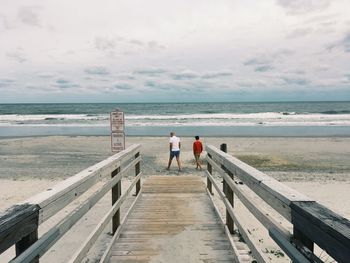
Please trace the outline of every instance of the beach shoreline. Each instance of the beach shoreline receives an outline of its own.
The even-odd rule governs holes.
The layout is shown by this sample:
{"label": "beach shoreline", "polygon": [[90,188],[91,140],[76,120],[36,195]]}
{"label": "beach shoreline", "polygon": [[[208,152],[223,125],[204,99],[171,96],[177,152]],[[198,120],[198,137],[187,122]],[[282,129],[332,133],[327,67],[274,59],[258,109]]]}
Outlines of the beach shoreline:
{"label": "beach shoreline", "polygon": [[[342,216],[350,218],[350,202],[339,202],[340,198],[347,201],[350,197],[349,190],[350,184],[350,165],[348,161],[350,157],[350,138],[332,137],[313,138],[257,137],[202,137],[203,143],[213,145],[219,148],[221,143],[227,143],[228,153],[241,159],[279,181],[316,200]],[[36,194],[49,188],[83,170],[112,155],[110,148],[110,136],[37,136],[35,137],[7,138],[0,138],[0,211],[23,201]],[[182,172],[178,172],[174,162],[169,172],[165,170],[168,157],[168,137],[126,136],[126,147],[136,143],[141,143],[143,180],[152,175],[191,176],[201,176],[205,182],[205,171],[196,171],[192,151],[193,137],[181,137],[182,146],[181,159],[184,167]],[[68,235],[66,241],[61,241],[49,251],[43,260],[51,262],[64,262],[69,259],[70,252],[81,243],[83,238],[99,219],[102,213],[110,207],[110,197],[106,197],[101,202],[89,215],[83,218],[88,218],[93,222],[80,222],[79,229]],[[91,251],[93,258],[99,258],[104,241]],[[15,253],[11,250],[0,256],[6,260],[10,260]],[[123,184],[127,185],[134,176],[132,171],[124,179]],[[288,262],[286,257],[282,258],[273,258],[272,263]],[[103,241],[110,238],[108,227],[102,236]],[[40,233],[47,231],[53,223],[49,223],[41,228]],[[267,242],[263,244],[270,249],[271,243]],[[66,213],[64,208],[62,217]]]}
{"label": "beach shoreline", "polygon": [[[2,208],[6,203],[11,204],[21,201],[21,197],[26,197],[39,192],[49,186],[70,177],[79,172],[105,159],[113,154],[110,150],[110,136],[37,136],[35,137],[7,138],[0,138],[0,178],[3,182],[1,192]],[[202,137],[204,145],[211,144],[219,148],[221,143],[226,143],[229,153],[279,181],[289,184],[297,183],[315,183],[320,185],[338,183],[347,185],[350,181],[350,165],[348,161],[350,157],[350,138],[330,137],[315,138],[253,137]],[[144,177],[152,175],[190,175],[197,174],[204,177],[195,168],[192,150],[193,137],[181,137],[182,143],[181,158],[183,166],[183,171],[179,173],[174,162],[169,172],[165,169],[168,158],[168,137],[126,136],[126,146],[137,143],[141,144],[142,160],[141,167]],[[30,188],[31,183],[36,187]]]}

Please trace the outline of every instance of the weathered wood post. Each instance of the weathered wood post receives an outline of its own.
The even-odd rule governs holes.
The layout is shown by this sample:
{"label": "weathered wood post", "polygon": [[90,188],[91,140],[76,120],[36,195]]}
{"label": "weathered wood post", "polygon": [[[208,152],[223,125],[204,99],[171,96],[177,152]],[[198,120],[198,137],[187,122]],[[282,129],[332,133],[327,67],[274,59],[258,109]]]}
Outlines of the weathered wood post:
{"label": "weathered wood post", "polygon": [[[314,242],[304,234],[305,231],[306,230],[301,228],[305,228],[312,228],[306,224],[305,221],[300,224],[298,219],[301,217],[295,216],[297,213],[292,209],[291,213],[293,225],[293,240],[299,248],[300,247],[305,247],[311,252],[315,251],[314,250]],[[294,203],[293,206],[294,207],[295,207]]]}
{"label": "weathered wood post", "polygon": [[[121,195],[121,180],[113,187],[112,188],[112,206],[117,202]],[[120,217],[120,208],[119,208],[112,218],[112,233],[114,234],[115,232],[118,228],[121,222]],[[116,176],[120,171],[120,167],[113,171],[111,176],[112,178]]]}
{"label": "weathered wood post", "polygon": [[[139,162],[135,164],[135,176],[139,176],[138,175],[140,172],[140,160]],[[141,187],[141,179],[139,179],[136,184],[136,191],[135,195],[138,195],[139,192]],[[137,154],[136,152],[135,159],[139,157],[140,155],[139,151]]]}
{"label": "weathered wood post", "polygon": [[[232,207],[234,206],[233,200],[234,202],[234,196],[233,191],[228,185],[224,178],[223,183],[223,191],[225,195]],[[226,210],[226,224],[231,234],[234,232],[234,222],[232,218],[227,209]],[[220,145],[220,150],[226,153],[227,153],[227,143],[226,145],[225,143]],[[228,171],[224,165],[221,165],[221,167],[233,180],[233,174],[229,171]]]}
{"label": "weathered wood post", "polygon": [[[28,234],[20,239],[15,245],[16,254],[16,258],[17,257],[21,254],[33,244],[38,240],[38,235],[39,217],[38,208],[24,207],[24,211],[29,210],[30,215],[28,220],[23,222],[22,226],[17,226],[17,233],[21,234],[21,232],[25,229],[27,230],[25,230]],[[28,262],[32,263],[38,263],[39,261],[39,256],[38,256],[32,260]],[[28,215],[28,213],[23,213],[23,211],[19,211],[22,215]]]}
{"label": "weathered wood post", "polygon": [[[210,193],[213,195],[212,188],[212,183],[209,178],[208,176],[207,178],[207,187]],[[207,163],[207,169],[208,173],[212,175],[212,166],[208,161]],[[211,158],[211,156],[208,152],[207,156],[208,154],[208,158]]]}
{"label": "weathered wood post", "polygon": [[[38,229],[37,229],[25,237],[24,237],[18,242],[16,244],[16,257],[23,253],[23,252],[38,240]],[[39,261],[39,256],[36,256],[32,261],[31,259],[30,263],[38,263]]]}
{"label": "weathered wood post", "polygon": [[294,241],[298,243],[300,245],[307,247],[312,253],[314,249],[314,242],[305,235],[304,236],[303,232],[294,226],[293,229],[293,237]]}

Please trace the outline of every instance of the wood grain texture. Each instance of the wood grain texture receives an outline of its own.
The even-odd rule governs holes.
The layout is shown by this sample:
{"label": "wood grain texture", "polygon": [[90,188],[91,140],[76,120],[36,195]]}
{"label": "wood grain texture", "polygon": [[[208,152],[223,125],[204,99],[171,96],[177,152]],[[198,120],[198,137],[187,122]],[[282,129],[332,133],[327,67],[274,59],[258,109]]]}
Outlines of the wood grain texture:
{"label": "wood grain texture", "polygon": [[147,179],[143,186],[142,197],[136,205],[117,241],[112,248],[110,262],[204,262],[233,262],[235,258],[229,241],[223,229],[206,192],[205,186],[200,177],[190,176],[152,176]]}
{"label": "wood grain texture", "polygon": [[128,163],[127,168],[132,168],[141,159],[134,160],[129,162],[130,158],[140,151],[140,145],[133,145],[125,150],[112,156],[82,171],[47,190],[42,192],[26,201],[23,203],[36,204],[40,206],[39,217],[39,224],[41,224],[84,193],[103,178],[110,176],[111,173],[123,164]]}
{"label": "wood grain texture", "polygon": [[291,206],[292,210],[292,222],[295,228],[315,243],[320,247],[327,251],[327,253],[333,257],[336,261],[345,263],[350,261],[350,221],[316,202],[293,202]]}
{"label": "wood grain texture", "polygon": [[[289,239],[291,235],[289,231],[273,218],[270,214],[264,207],[259,204],[264,201],[252,192],[246,185],[242,184],[236,184],[227,174],[210,159],[208,157],[208,162],[213,162],[213,168],[215,164],[216,165],[216,169],[224,180],[225,180],[227,184],[227,188],[233,189],[235,193],[236,197],[238,197],[245,206],[267,229],[271,228],[275,228],[285,235],[285,238]],[[216,184],[213,178],[207,173],[207,175],[210,180],[213,180],[213,184]],[[218,186],[214,187],[219,190]]]}
{"label": "wood grain texture", "polygon": [[38,226],[38,222],[39,212],[40,207],[36,205],[28,204],[23,204],[21,205],[16,205],[10,208],[0,215],[0,253],[1,253],[19,241],[23,238],[37,230]]}
{"label": "wood grain texture", "polygon": [[206,145],[206,150],[211,157],[217,164],[222,165],[229,171],[242,181],[246,185],[269,204],[272,207],[288,220],[291,221],[291,214],[290,204],[294,201],[315,201],[308,197],[289,187],[279,182],[273,178],[254,168],[234,157],[221,151],[212,145]]}

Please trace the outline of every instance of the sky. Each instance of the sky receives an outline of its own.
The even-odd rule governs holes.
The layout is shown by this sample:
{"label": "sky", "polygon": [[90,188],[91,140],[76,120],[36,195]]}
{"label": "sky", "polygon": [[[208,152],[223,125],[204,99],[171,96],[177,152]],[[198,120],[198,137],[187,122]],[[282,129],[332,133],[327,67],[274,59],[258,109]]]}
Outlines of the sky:
{"label": "sky", "polygon": [[150,0],[146,1],[122,0],[1,0],[0,17],[0,103],[65,102],[179,102],[204,101],[311,101],[350,100],[350,0],[344,0],[195,0]]}

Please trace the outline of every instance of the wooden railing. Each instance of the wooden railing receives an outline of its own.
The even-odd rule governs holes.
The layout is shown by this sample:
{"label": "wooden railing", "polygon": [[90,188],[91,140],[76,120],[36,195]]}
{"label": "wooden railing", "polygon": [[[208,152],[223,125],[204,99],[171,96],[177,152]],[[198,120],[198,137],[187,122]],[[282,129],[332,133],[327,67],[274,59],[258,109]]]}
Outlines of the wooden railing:
{"label": "wooden railing", "polygon": [[[271,237],[294,262],[324,262],[314,254],[314,244],[316,244],[338,262],[346,263],[350,262],[350,222],[346,219],[328,209],[315,201],[292,189],[232,156],[226,153],[226,145],[221,145],[221,150],[210,145],[206,147],[208,167],[206,172],[208,193],[213,194],[212,187],[213,185],[223,201],[226,208],[226,233],[229,235],[233,233],[235,224],[240,234],[258,262],[270,262],[266,255],[262,252],[256,240],[252,239],[244,226],[244,221],[234,208],[234,197],[239,199],[255,218],[268,230]],[[266,203],[292,224],[293,229],[292,233],[280,224],[261,203]],[[213,169],[223,178],[223,190],[213,176]]]}
{"label": "wooden railing", "polygon": [[[108,223],[112,220],[112,227],[114,235],[111,242],[115,240],[120,233],[123,223],[139,197],[141,176],[140,167],[140,145],[132,145],[127,149],[108,158],[86,169],[52,188],[37,195],[21,204],[15,205],[0,215],[0,254],[12,246],[16,245],[16,258],[10,261],[14,263],[23,262],[38,262],[40,257],[51,247],[86,213],[109,191],[112,191],[112,207],[102,219],[78,250],[72,257],[69,262],[80,262],[92,246]],[[93,186],[104,178],[109,178],[103,185],[57,224],[39,238],[38,237],[38,226],[47,220],[80,196]],[[136,184],[136,198],[121,222],[120,216],[120,207]],[[131,168],[135,168],[135,177],[128,189],[121,196],[121,180]],[[105,262],[110,252],[110,244],[100,262]]]}

